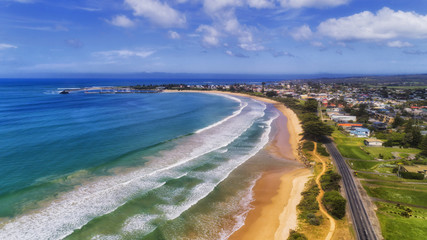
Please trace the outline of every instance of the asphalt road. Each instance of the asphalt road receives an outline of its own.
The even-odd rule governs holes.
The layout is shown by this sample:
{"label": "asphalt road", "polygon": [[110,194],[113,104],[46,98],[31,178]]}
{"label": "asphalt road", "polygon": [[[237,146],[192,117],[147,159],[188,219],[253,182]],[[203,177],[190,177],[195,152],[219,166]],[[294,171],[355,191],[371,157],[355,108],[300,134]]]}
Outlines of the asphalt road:
{"label": "asphalt road", "polygon": [[376,240],[377,238],[374,231],[363,204],[360,194],[354,181],[353,176],[346,163],[344,159],[336,147],[330,139],[326,139],[324,142],[329,152],[333,158],[342,177],[344,188],[347,196],[347,200],[349,204],[354,226],[357,236],[357,240]]}

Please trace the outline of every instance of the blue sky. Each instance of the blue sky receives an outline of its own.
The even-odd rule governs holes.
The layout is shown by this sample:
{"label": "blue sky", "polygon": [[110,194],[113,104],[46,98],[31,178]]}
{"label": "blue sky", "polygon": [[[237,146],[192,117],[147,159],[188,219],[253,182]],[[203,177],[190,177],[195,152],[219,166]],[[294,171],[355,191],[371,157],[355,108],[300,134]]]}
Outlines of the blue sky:
{"label": "blue sky", "polygon": [[367,74],[426,73],[427,59],[427,1],[421,0],[204,0],[0,0],[0,75],[7,76],[22,74],[51,73],[124,73],[150,72],[189,73],[306,74],[324,73]]}

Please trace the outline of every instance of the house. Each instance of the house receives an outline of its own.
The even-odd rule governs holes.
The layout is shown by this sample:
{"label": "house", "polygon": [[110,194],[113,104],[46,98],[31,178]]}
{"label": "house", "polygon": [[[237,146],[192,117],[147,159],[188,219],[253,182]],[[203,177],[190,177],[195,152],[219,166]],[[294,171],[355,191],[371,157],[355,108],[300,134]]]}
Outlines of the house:
{"label": "house", "polygon": [[383,141],[379,140],[380,139],[371,138],[369,139],[364,140],[364,144],[367,146],[379,146],[379,147],[383,145]]}
{"label": "house", "polygon": [[372,125],[372,127],[376,130],[386,130],[387,126],[387,124],[382,122],[374,122]]}
{"label": "house", "polygon": [[360,127],[358,128],[360,128],[364,125],[360,123],[339,123],[338,126],[340,126],[345,129],[354,128]]}
{"label": "house", "polygon": [[370,135],[370,130],[366,128],[356,128],[352,130],[351,129],[350,134],[351,136],[362,137],[369,137]]}
{"label": "house", "polygon": [[332,115],[331,118],[333,121],[338,122],[343,122],[356,121],[356,116],[340,115]]}

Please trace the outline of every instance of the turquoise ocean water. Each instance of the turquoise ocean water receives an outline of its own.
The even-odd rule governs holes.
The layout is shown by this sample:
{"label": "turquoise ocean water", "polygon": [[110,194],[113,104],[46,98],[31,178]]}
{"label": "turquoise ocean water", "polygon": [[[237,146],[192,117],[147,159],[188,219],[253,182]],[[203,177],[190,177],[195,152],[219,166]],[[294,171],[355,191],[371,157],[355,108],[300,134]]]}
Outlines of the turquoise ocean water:
{"label": "turquoise ocean water", "polygon": [[[271,134],[272,123],[279,113],[271,106],[246,98],[197,93],[121,94],[93,94],[73,93],[66,95],[58,94],[57,88],[100,85],[104,82],[64,81],[59,82],[52,81],[0,81],[0,239],[224,239],[241,226],[252,201],[251,189],[266,163],[247,161],[265,146]],[[108,82],[108,85],[126,85],[122,82]]]}

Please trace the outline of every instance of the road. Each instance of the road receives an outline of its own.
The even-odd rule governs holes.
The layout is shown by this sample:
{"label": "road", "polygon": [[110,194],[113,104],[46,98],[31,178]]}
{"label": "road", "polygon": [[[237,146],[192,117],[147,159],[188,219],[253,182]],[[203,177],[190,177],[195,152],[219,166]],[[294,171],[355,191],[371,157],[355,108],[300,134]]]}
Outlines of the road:
{"label": "road", "polygon": [[353,176],[346,163],[344,159],[332,141],[328,138],[329,139],[325,139],[325,145],[333,158],[340,173],[342,177],[343,183],[350,209],[357,237],[358,240],[376,240],[377,238],[374,231],[371,223],[369,219],[362,201],[360,194],[354,181]]}

